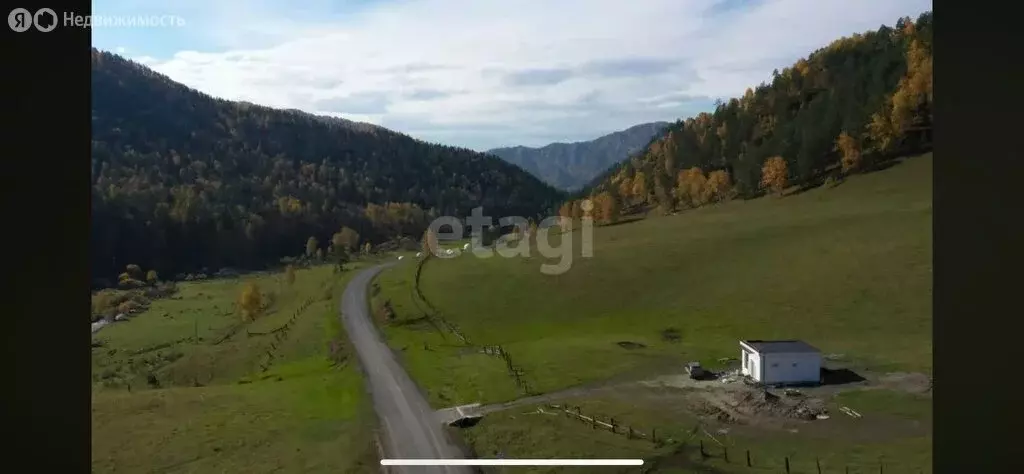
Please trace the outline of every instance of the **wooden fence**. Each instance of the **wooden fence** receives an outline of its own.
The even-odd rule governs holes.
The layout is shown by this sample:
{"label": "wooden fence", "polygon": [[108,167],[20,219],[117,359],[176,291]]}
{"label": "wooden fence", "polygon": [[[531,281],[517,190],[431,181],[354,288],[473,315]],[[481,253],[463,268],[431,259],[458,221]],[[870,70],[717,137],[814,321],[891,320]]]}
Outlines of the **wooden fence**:
{"label": "wooden fence", "polygon": [[272,335],[274,339],[270,344],[268,349],[264,351],[265,357],[258,363],[262,372],[267,372],[273,363],[275,359],[277,352],[287,338],[290,330],[299,316],[315,301],[313,297],[309,297],[298,306],[291,316],[283,325],[268,332],[256,333],[247,331],[248,337],[257,336]]}
{"label": "wooden fence", "polygon": [[[454,335],[466,346],[473,346],[469,338],[457,326],[446,319],[430,302],[421,291],[420,286],[422,268],[430,258],[420,259],[417,265],[412,289],[414,302],[435,325],[445,328],[448,332]],[[498,357],[505,362],[507,373],[524,395],[531,395],[535,394],[529,382],[525,380],[525,371],[520,367],[513,364],[511,355],[503,347],[499,346],[482,346],[482,351],[486,354]],[[420,306],[420,301],[426,308]]]}
{"label": "wooden fence", "polygon": [[[682,453],[689,449],[694,449],[699,456],[698,460],[702,462],[715,459],[753,471],[758,470],[781,472],[788,474],[803,473],[873,473],[883,474],[890,472],[923,473],[920,469],[893,471],[888,470],[885,462],[881,458],[873,468],[860,465],[852,470],[850,465],[824,467],[819,457],[808,457],[800,456],[800,469],[798,470],[795,456],[784,456],[780,459],[774,459],[758,456],[749,449],[726,445],[709,433],[699,424],[690,430],[686,439],[678,440],[665,437],[654,428],[644,429],[623,422],[612,417],[595,414],[584,414],[580,406],[552,404],[545,404],[546,407],[563,413],[565,417],[579,421],[595,430],[603,430],[624,436],[629,439],[646,441],[657,447],[675,445],[674,454]],[[654,471],[662,462],[656,458],[645,464],[645,472]],[[712,441],[706,444],[703,438],[693,439],[702,433]]]}

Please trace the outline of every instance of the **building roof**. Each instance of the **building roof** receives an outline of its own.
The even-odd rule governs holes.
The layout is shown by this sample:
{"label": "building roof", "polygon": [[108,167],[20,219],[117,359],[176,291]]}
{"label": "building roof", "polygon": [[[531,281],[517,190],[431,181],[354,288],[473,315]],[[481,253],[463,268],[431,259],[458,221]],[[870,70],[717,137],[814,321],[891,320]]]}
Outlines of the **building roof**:
{"label": "building roof", "polygon": [[760,353],[816,353],[820,352],[818,349],[800,340],[744,340],[743,343],[753,348]]}

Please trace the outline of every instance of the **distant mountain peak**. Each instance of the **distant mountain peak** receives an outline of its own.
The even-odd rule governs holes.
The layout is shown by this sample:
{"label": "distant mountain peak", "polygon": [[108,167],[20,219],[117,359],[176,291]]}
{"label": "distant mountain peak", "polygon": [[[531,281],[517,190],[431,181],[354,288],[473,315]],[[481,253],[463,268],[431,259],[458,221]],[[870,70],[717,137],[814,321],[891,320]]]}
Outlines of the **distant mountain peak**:
{"label": "distant mountain peak", "polygon": [[514,146],[491,149],[488,153],[493,154],[528,171],[551,185],[564,190],[571,190],[584,186],[610,166],[626,159],[633,153],[644,148],[652,138],[660,134],[671,123],[665,122],[654,122],[637,125],[587,141],[567,142],[557,142],[538,147]]}

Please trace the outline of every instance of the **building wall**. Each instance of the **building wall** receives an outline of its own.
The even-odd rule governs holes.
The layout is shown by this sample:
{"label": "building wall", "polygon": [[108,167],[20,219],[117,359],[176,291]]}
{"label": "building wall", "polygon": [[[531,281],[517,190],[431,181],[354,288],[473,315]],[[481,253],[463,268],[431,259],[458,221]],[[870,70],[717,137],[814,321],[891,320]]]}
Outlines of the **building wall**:
{"label": "building wall", "polygon": [[756,380],[757,375],[752,372],[752,365],[750,359],[758,360],[759,356],[757,353],[751,352],[746,349],[741,347],[741,353],[740,357],[741,365],[741,374],[746,375],[753,376]]}
{"label": "building wall", "polygon": [[761,382],[766,384],[785,383],[820,383],[821,354],[817,353],[770,353],[761,355],[764,376]]}

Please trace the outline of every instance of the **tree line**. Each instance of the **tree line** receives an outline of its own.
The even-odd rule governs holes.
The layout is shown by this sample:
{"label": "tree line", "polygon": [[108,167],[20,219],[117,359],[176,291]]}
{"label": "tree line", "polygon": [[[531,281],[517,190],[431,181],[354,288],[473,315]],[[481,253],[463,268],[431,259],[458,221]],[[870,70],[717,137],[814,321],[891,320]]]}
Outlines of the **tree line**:
{"label": "tree line", "polygon": [[[423,142],[390,130],[348,121],[212,98],[115,54],[93,50],[92,57],[91,255],[93,279],[113,279],[130,263],[167,275],[225,267],[258,268],[287,256],[302,256],[312,236],[325,254],[336,233],[345,233],[346,248],[377,244],[403,236],[417,239],[432,219],[440,215],[468,216],[470,208],[482,206],[491,214],[537,216],[550,212],[564,195],[524,171],[495,157],[460,148]],[[348,245],[353,233],[358,241]]]}
{"label": "tree line", "polygon": [[791,186],[813,186],[860,171],[871,169],[891,158],[932,149],[932,12],[925,12],[915,21],[908,17],[899,19],[894,26],[838,39],[780,72],[775,70],[770,81],[746,90],[744,96],[717,103],[714,111],[676,122],[642,151],[610,168],[559,208],[563,216],[579,216],[578,201],[586,197],[595,203],[595,217],[604,222],[615,221],[621,212],[656,206],[666,212],[705,205],[738,197],[748,198],[767,193],[779,193]]}

